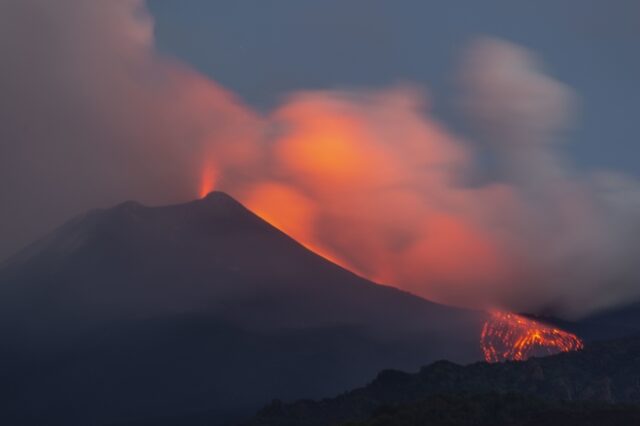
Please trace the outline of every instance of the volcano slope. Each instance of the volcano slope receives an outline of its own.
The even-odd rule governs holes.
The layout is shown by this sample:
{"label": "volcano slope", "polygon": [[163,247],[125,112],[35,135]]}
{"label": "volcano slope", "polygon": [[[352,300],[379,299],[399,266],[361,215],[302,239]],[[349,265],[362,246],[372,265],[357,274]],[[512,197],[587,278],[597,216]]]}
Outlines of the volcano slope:
{"label": "volcano slope", "polygon": [[168,207],[148,207],[131,202],[81,215],[8,260],[0,270],[0,336],[3,340],[0,369],[1,414],[5,424],[49,424],[82,425],[123,424],[151,419],[188,418],[190,413],[210,413],[208,424],[224,424],[238,419],[273,399],[320,398],[361,384],[382,368],[414,369],[426,362],[444,358],[459,361],[480,359],[478,339],[484,315],[437,305],[404,292],[367,281],[313,253],[256,216],[225,193],[215,192],[200,200]]}

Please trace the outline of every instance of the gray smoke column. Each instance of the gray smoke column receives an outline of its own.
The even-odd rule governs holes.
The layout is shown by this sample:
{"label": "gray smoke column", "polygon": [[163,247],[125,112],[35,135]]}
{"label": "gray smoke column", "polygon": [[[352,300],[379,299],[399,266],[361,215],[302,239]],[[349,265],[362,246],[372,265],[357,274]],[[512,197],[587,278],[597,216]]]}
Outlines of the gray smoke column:
{"label": "gray smoke column", "polygon": [[0,2],[0,54],[3,58],[0,136],[0,258],[77,213],[131,199],[151,204],[187,201],[212,188],[223,189],[310,248],[363,275],[448,304],[521,310],[550,310],[570,317],[640,297],[633,258],[640,206],[640,186],[634,178],[607,171],[577,172],[556,151],[574,111],[575,97],[567,87],[547,75],[531,52],[507,42],[485,38],[472,44],[462,58],[460,102],[478,130],[477,137],[488,142],[499,168],[491,182],[469,184],[477,165],[471,141],[464,140],[433,117],[425,90],[411,85],[369,90],[328,90],[291,93],[272,111],[263,115],[242,104],[232,93],[183,64],[159,54],[154,48],[153,23],[142,1],[23,0]]}
{"label": "gray smoke column", "polygon": [[566,128],[569,118],[573,116],[574,96],[569,88],[546,75],[539,62],[531,53],[511,43],[494,39],[485,38],[474,42],[468,49],[461,64],[462,102],[474,123],[499,155],[508,177],[524,185],[539,184],[541,180],[546,182],[564,177],[565,172],[554,149],[555,144],[562,142],[560,132]]}
{"label": "gray smoke column", "polygon": [[638,270],[631,266],[636,244],[628,237],[638,232],[638,197],[640,186],[635,178],[608,172],[584,173],[574,170],[555,147],[564,142],[563,133],[575,112],[575,96],[569,88],[546,75],[539,61],[532,52],[508,42],[486,38],[475,42],[464,56],[461,68],[462,97],[461,103],[479,132],[492,148],[500,168],[499,179],[511,186],[518,196],[520,213],[508,220],[512,227],[508,233],[511,248],[524,260],[517,287],[528,287],[528,303],[519,302],[519,290],[507,304],[527,308],[532,305],[571,315],[578,315],[588,311],[638,297]]}

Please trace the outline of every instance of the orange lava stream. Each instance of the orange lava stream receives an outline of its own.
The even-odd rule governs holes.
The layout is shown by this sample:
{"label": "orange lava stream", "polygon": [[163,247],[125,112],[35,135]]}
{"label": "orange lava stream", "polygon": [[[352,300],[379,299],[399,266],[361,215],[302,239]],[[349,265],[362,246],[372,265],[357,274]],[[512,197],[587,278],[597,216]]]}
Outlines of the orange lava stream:
{"label": "orange lava stream", "polygon": [[480,343],[486,362],[521,361],[534,356],[540,356],[572,351],[581,350],[584,346],[582,340],[573,334],[545,325],[519,315],[497,311],[492,311],[482,330]]}

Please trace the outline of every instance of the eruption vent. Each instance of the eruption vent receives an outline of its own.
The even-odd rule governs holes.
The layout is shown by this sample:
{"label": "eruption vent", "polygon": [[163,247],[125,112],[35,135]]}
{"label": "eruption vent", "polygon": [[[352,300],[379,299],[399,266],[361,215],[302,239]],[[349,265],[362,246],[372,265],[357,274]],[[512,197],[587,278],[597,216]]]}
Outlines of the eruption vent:
{"label": "eruption vent", "polygon": [[207,196],[211,192],[215,189],[217,176],[216,170],[213,166],[209,165],[204,168],[202,173],[198,192],[199,194],[199,198],[203,198]]}
{"label": "eruption vent", "polygon": [[534,356],[539,356],[579,350],[583,348],[583,342],[577,336],[512,313],[493,311],[490,317],[484,325],[481,335],[481,346],[486,362],[517,361],[522,361]]}

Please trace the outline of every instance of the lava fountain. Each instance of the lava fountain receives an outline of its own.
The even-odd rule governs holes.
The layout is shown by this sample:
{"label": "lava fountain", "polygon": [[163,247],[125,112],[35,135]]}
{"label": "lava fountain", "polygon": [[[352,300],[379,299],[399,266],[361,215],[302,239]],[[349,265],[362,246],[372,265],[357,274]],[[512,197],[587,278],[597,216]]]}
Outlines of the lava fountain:
{"label": "lava fountain", "polygon": [[486,361],[492,363],[510,360],[515,361],[521,361],[533,356],[540,356],[572,351],[581,350],[584,346],[582,340],[573,334],[540,323],[516,314],[497,311],[492,311],[489,318],[485,323],[481,333],[480,343]]}
{"label": "lava fountain", "polygon": [[216,185],[217,175],[217,171],[213,166],[209,164],[202,171],[198,190],[199,198],[203,198],[215,189]]}

